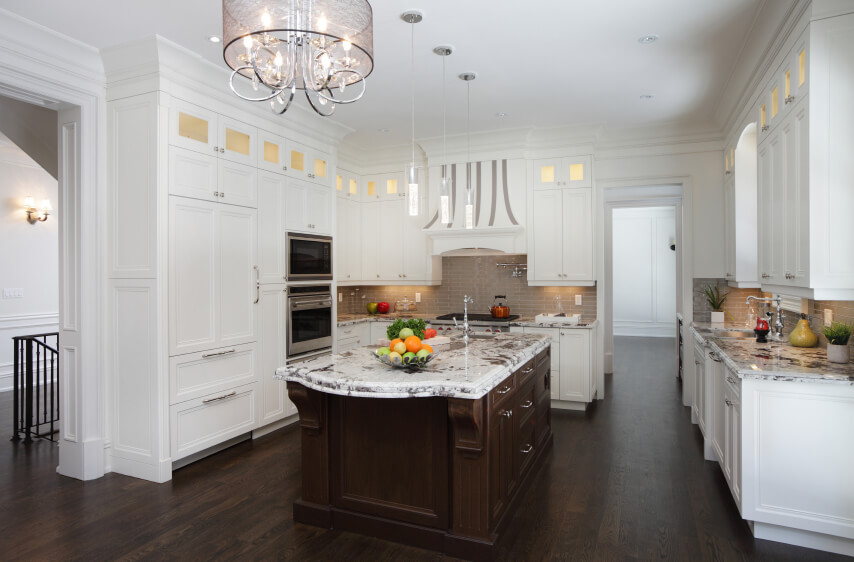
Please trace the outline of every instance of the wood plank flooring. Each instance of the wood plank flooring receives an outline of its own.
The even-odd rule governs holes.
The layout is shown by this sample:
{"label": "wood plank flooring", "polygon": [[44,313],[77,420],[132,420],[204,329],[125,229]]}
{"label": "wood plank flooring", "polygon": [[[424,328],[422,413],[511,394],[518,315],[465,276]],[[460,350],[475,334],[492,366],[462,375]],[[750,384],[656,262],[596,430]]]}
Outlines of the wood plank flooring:
{"label": "wood plank flooring", "polygon": [[[500,560],[851,560],[844,557],[752,538],[746,524],[740,519],[718,465],[703,460],[701,435],[680,402],[681,385],[675,378],[674,341],[662,338],[618,338],[615,347],[615,375],[606,377],[607,398],[583,413],[553,411],[554,449],[522,501],[502,541],[499,556]],[[56,475],[57,446],[43,440],[27,446],[6,441],[11,434],[11,393],[0,393],[0,554],[3,560],[197,560],[201,559],[366,560],[432,560],[444,558],[439,554],[348,533],[293,524],[290,507],[300,490],[299,434],[293,426],[250,442],[243,443],[175,472],[170,483],[159,485],[114,474],[86,483]]]}

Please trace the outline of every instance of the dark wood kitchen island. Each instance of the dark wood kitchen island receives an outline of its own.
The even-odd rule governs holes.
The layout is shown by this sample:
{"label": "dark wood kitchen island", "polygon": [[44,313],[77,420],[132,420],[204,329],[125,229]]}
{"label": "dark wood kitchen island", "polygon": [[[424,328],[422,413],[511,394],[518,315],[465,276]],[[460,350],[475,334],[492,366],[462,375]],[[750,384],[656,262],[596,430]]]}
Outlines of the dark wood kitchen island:
{"label": "dark wood kitchen island", "polygon": [[497,540],[521,494],[552,445],[549,380],[550,354],[547,336],[502,333],[490,339],[454,340],[424,370],[412,372],[383,365],[370,356],[372,348],[361,348],[280,368],[275,376],[287,381],[289,397],[299,410],[302,444],[302,497],[294,503],[293,519],[307,524],[362,533],[470,559],[491,558]]}

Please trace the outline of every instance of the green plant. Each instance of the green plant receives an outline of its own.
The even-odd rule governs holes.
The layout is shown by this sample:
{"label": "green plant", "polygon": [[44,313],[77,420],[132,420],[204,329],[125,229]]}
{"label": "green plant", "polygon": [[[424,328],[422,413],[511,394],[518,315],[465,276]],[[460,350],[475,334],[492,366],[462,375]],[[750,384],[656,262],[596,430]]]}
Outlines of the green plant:
{"label": "green plant", "polygon": [[852,325],[842,322],[833,322],[830,326],[826,326],[823,328],[823,332],[828,341],[829,344],[838,345],[847,345],[847,344],[852,333]]}
{"label": "green plant", "polygon": [[721,294],[718,286],[706,286],[703,292],[707,300],[707,301],[714,311],[721,311],[724,303],[728,295],[728,293]]}
{"label": "green plant", "polygon": [[408,327],[413,330],[414,334],[421,339],[424,339],[424,333],[426,329],[426,323],[422,318],[405,320],[401,319],[395,320],[387,329],[387,336],[390,341],[398,337],[401,330]]}

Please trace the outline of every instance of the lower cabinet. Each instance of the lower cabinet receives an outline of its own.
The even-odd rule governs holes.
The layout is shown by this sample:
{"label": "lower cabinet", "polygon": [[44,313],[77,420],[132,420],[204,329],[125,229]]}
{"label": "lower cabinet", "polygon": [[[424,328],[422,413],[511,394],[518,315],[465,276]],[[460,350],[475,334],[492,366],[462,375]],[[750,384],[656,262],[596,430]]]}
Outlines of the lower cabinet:
{"label": "lower cabinet", "polygon": [[284,365],[286,360],[287,323],[287,297],[286,288],[283,284],[261,285],[260,293],[258,354],[259,360],[259,374],[261,393],[261,414],[260,425],[262,426],[296,414],[296,409],[287,396],[286,382],[274,378],[275,370]]}
{"label": "lower cabinet", "polygon": [[707,374],[710,391],[710,415],[712,424],[711,443],[715,456],[723,468],[726,446],[725,418],[727,413],[725,403],[724,388],[725,384],[724,377],[725,369],[718,354],[710,350],[709,355],[713,365],[712,370]]}
{"label": "lower cabinet", "polygon": [[387,339],[387,329],[393,322],[381,321],[368,323],[370,324],[370,344],[376,344],[376,341],[380,339]]}
{"label": "lower cabinet", "polygon": [[[595,343],[595,329],[524,327],[523,332],[548,335],[551,339],[551,370],[550,395],[552,400],[569,403],[588,403],[595,399],[597,389],[594,365]],[[556,403],[554,407],[561,407],[561,403]]]}
{"label": "lower cabinet", "polygon": [[741,447],[742,443],[741,434],[741,380],[736,373],[724,367],[723,427],[724,437],[723,458],[721,466],[736,504],[740,512],[742,511],[741,494],[741,480],[742,470]]}
{"label": "lower cabinet", "polygon": [[364,322],[345,326],[340,326],[337,328],[336,345],[336,353],[341,353],[349,350],[368,345],[372,343],[371,336],[371,323]]}

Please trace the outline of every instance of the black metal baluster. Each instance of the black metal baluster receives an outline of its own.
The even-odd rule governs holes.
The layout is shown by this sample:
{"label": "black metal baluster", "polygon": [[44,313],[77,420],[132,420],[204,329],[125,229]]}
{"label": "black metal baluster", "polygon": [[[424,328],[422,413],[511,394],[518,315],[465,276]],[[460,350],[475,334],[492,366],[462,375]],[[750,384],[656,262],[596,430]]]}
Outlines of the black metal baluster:
{"label": "black metal baluster", "polygon": [[51,414],[50,421],[50,431],[51,439],[53,439],[54,431],[54,422],[56,418],[54,410],[54,397],[55,391],[54,372],[54,368],[55,354],[52,353],[50,363],[51,383],[50,404],[51,402],[50,410]]}
{"label": "black metal baluster", "polygon": [[20,375],[19,354],[20,342],[17,338],[13,338],[13,348],[14,352],[13,361],[13,387],[13,434],[12,441],[16,441],[20,440],[19,431],[19,410],[18,406],[19,394],[19,379]]}
{"label": "black metal baluster", "polygon": [[33,390],[35,397],[35,405],[33,421],[34,432],[37,437],[39,436],[39,414],[40,410],[39,391],[39,379],[41,367],[41,346],[38,345],[38,341],[36,339],[36,346],[35,373]]}
{"label": "black metal baluster", "polygon": [[32,339],[26,339],[26,376],[25,389],[24,393],[25,397],[25,443],[32,443],[31,431],[32,419],[33,394],[32,390],[33,384],[33,368],[32,345]]}

